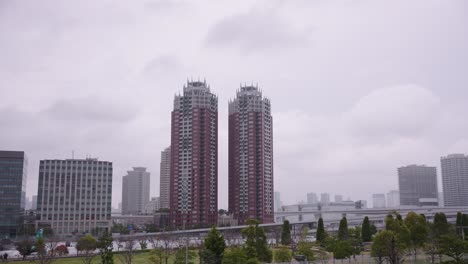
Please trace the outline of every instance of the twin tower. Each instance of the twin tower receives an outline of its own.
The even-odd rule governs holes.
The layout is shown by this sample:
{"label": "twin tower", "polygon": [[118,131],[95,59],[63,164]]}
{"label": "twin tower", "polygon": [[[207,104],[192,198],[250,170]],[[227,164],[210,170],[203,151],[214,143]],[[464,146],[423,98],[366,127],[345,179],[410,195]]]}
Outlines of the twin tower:
{"label": "twin tower", "polygon": [[[210,87],[204,82],[187,82],[183,89],[183,95],[175,95],[171,123],[171,141],[169,166],[161,166],[161,173],[164,168],[169,175],[168,183],[169,187],[168,194],[161,189],[161,205],[167,204],[170,211],[170,224],[179,227],[199,227],[217,225],[218,212],[218,97],[210,91]],[[240,224],[244,224],[247,219],[256,219],[263,223],[270,223],[274,221],[273,176],[273,125],[270,100],[263,97],[257,86],[243,86],[237,92],[237,97],[229,102],[229,211]]]}

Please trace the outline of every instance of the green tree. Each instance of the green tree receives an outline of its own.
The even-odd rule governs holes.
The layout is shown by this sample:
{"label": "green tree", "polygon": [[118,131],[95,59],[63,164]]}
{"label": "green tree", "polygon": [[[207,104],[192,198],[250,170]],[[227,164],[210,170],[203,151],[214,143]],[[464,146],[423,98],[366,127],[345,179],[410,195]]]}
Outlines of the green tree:
{"label": "green tree", "polygon": [[338,239],[341,240],[347,240],[349,237],[348,225],[346,217],[343,217],[340,222],[339,226],[338,235]]}
{"label": "green tree", "polygon": [[358,226],[349,229],[349,241],[352,248],[352,252],[353,258],[360,254],[363,248],[362,245],[362,228]]}
{"label": "green tree", "polygon": [[263,228],[259,227],[258,224],[259,224],[257,220],[251,219],[247,221],[248,226],[242,230],[242,235],[245,240],[244,249],[248,259],[257,259],[263,262],[267,262],[267,263],[272,261],[272,251],[268,248],[267,239]]}
{"label": "green tree", "polygon": [[371,228],[369,218],[366,216],[363,221],[362,226],[362,241],[365,242],[370,242],[372,239]]}
{"label": "green tree", "polygon": [[282,246],[275,250],[274,253],[274,258],[275,262],[290,262],[292,258],[292,254],[291,250],[287,247],[286,246]]}
{"label": "green tree", "polygon": [[113,254],[113,239],[110,233],[106,231],[105,231],[101,237],[99,237],[97,244],[98,249],[99,247],[99,251],[101,262],[99,263],[104,264],[112,264],[114,263]]}
{"label": "green tree", "polygon": [[456,222],[456,228],[457,234],[461,235],[460,236],[461,238],[462,234],[463,218],[463,214],[460,212],[457,213]]}
{"label": "green tree", "polygon": [[324,226],[324,223],[322,218],[320,217],[318,221],[318,225],[316,233],[316,240],[322,244],[324,243],[327,236]]}
{"label": "green tree", "polygon": [[24,260],[26,256],[30,255],[33,251],[33,248],[34,244],[32,240],[27,237],[24,238],[15,244],[16,248],[22,257],[23,261]]}
{"label": "green tree", "polygon": [[224,251],[226,247],[224,236],[220,234],[216,227],[213,227],[208,234],[204,241],[203,247],[199,254],[200,254],[200,263],[213,264],[219,264],[222,262]]}
{"label": "green tree", "polygon": [[389,253],[387,245],[391,241],[392,237],[393,236],[392,231],[384,230],[380,232],[375,236],[374,236],[372,245],[371,250],[371,256],[378,259],[376,259],[378,264],[383,264]]}
{"label": "green tree", "polygon": [[378,231],[377,230],[376,226],[373,224],[372,223],[370,227],[371,235],[372,236],[374,235],[377,234]]}
{"label": "green tree", "polygon": [[233,264],[246,263],[248,260],[247,256],[245,252],[242,248],[236,247],[232,247],[234,248],[231,248],[225,252],[223,257],[222,264]]}
{"label": "green tree", "polygon": [[[468,226],[468,216],[467,214],[463,214],[462,217],[462,226],[464,227]],[[464,234],[465,239],[468,239],[468,228],[462,228],[464,233],[463,236]]]}
{"label": "green tree", "polygon": [[[193,264],[195,263],[196,255],[193,251],[189,250],[187,253],[183,247],[176,252],[174,263],[175,264],[184,264],[188,263],[189,264]],[[187,263],[186,260],[186,255],[187,257]]]}
{"label": "green tree", "polygon": [[[398,264],[402,261],[405,251],[407,247],[407,240],[408,234],[398,234],[397,235],[397,231],[389,230],[382,230],[374,236],[371,253],[372,255],[381,259],[384,257],[392,264]],[[405,233],[410,232],[406,229],[402,228],[398,232]]]}
{"label": "green tree", "polygon": [[299,255],[303,255],[306,256],[308,261],[313,261],[315,258],[314,253],[312,249],[313,244],[310,242],[304,241],[300,241],[297,245],[297,251],[296,251]]}
{"label": "green tree", "polygon": [[404,223],[409,230],[410,248],[412,252],[414,257],[414,261],[416,262],[417,250],[423,246],[426,241],[428,233],[428,228],[426,220],[423,216],[419,215],[414,212],[409,212],[405,218]]}
{"label": "green tree", "polygon": [[291,243],[291,230],[290,224],[288,220],[284,220],[281,231],[281,244],[284,245],[290,245]]}
{"label": "green tree", "polygon": [[95,238],[91,235],[85,235],[87,236],[82,237],[77,241],[76,248],[84,264],[91,264],[93,259],[95,255],[94,252],[97,248],[97,242]]}
{"label": "green tree", "polygon": [[41,237],[36,240],[35,247],[39,261],[40,264],[49,264],[53,262],[55,254],[54,250],[49,250],[48,252],[47,248],[46,243],[44,238]]}
{"label": "green tree", "polygon": [[445,235],[441,237],[440,249],[440,253],[449,257],[452,258],[455,263],[466,263],[464,260],[464,253],[468,251],[468,242],[461,239],[455,236],[451,235]]}

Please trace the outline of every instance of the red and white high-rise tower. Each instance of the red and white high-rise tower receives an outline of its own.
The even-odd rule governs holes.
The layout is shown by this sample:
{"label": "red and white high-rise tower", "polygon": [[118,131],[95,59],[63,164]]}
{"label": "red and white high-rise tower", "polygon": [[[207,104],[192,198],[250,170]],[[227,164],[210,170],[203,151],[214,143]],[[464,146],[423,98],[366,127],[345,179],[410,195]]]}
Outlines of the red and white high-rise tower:
{"label": "red and white high-rise tower", "polygon": [[257,86],[245,86],[240,88],[235,99],[229,102],[229,212],[234,214],[234,217],[238,219],[240,224],[245,224],[246,220],[251,219],[256,219],[261,223],[270,223],[274,222],[274,198],[273,175],[273,123],[271,113],[271,104],[269,99],[263,97]]}
{"label": "red and white high-rise tower", "polygon": [[170,224],[177,227],[211,226],[217,224],[218,166],[218,125],[217,96],[212,93],[206,82],[187,82],[183,89],[183,95],[176,95],[174,101],[174,108],[172,112],[171,139],[170,197]]}

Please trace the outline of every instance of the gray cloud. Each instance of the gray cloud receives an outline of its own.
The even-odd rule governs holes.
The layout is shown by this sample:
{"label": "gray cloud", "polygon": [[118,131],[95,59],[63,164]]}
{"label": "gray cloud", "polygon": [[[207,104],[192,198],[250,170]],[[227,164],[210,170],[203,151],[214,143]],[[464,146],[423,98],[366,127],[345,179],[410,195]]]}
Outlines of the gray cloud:
{"label": "gray cloud", "polygon": [[132,106],[120,104],[120,105],[110,102],[111,98],[105,101],[104,100],[92,97],[88,97],[86,98],[66,99],[57,101],[54,104],[44,111],[44,114],[48,115],[53,118],[62,121],[88,121],[111,122],[128,122],[135,118],[138,112],[136,108]]}
{"label": "gray cloud", "polygon": [[211,28],[205,40],[208,47],[227,47],[239,49],[244,52],[248,53],[252,52],[278,48],[293,48],[298,46],[302,46],[309,41],[309,36],[310,30],[305,31],[301,31],[297,29],[282,18],[273,12],[256,10],[255,9],[248,12],[235,15],[222,19]]}

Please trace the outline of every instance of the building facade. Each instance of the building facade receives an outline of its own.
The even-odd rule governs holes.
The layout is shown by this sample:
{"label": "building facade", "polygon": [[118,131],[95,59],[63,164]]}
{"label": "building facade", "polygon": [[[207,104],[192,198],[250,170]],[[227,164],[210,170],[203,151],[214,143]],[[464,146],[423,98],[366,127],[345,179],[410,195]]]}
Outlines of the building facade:
{"label": "building facade", "polygon": [[396,208],[400,206],[400,198],[399,191],[397,190],[392,190],[387,193],[387,207],[392,208]]}
{"label": "building facade", "polygon": [[112,178],[112,162],[102,161],[96,159],[89,158],[85,159],[47,160],[40,160],[37,211],[38,217],[37,226],[40,228],[45,226],[52,228],[55,234],[60,235],[91,233],[98,234],[105,230],[110,230],[111,222]]}
{"label": "building facade", "polygon": [[242,86],[238,92],[236,98],[229,102],[229,206],[229,210],[239,222],[239,224],[245,224],[246,220],[251,219],[256,219],[261,223],[274,223],[274,197],[273,174],[273,122],[271,112],[271,103],[269,99],[262,96],[262,92],[257,87],[251,86]]}
{"label": "building facade", "polygon": [[307,204],[316,204],[320,201],[318,201],[318,197],[316,193],[307,193]]}
{"label": "building facade", "polygon": [[337,204],[338,203],[343,202],[343,196],[341,195],[335,195],[334,200]]}
{"label": "building facade", "polygon": [[145,205],[144,214],[153,214],[161,209],[160,206],[160,197],[152,197],[150,201]]}
{"label": "building facade", "polygon": [[374,194],[372,195],[373,203],[373,208],[384,208],[386,207],[386,203],[385,194]]}
{"label": "building facade", "polygon": [[172,226],[182,227],[211,226],[217,224],[218,190],[218,97],[210,92],[209,86],[204,82],[189,82],[184,86],[182,95],[176,95],[174,101],[174,108],[172,112],[171,131],[171,155],[170,178],[170,222]]}
{"label": "building facade", "polygon": [[435,167],[431,167],[423,165],[410,165],[408,166],[398,168],[400,203],[401,206],[420,206],[431,205],[438,206],[437,172]]}
{"label": "building facade", "polygon": [[146,168],[142,167],[133,167],[133,171],[128,171],[126,176],[123,176],[122,183],[122,215],[128,215],[133,214],[133,215],[145,213],[145,205],[149,202],[150,198],[150,173],[146,171]]}
{"label": "building facade", "polygon": [[441,157],[442,179],[443,190],[444,204],[446,206],[468,206],[468,156],[463,154],[452,154],[445,157]]}
{"label": "building facade", "polygon": [[27,165],[27,158],[24,152],[20,151],[0,151],[0,231],[0,238],[12,238],[16,237],[22,222],[22,217],[24,214],[26,195]]}
{"label": "building facade", "polygon": [[274,194],[274,199],[275,211],[280,211],[282,206],[281,197],[281,196],[280,192],[275,191]]}
{"label": "building facade", "polygon": [[169,203],[170,195],[170,176],[171,154],[171,147],[166,148],[162,153],[161,151],[160,172],[160,208],[169,209],[170,201]]}

